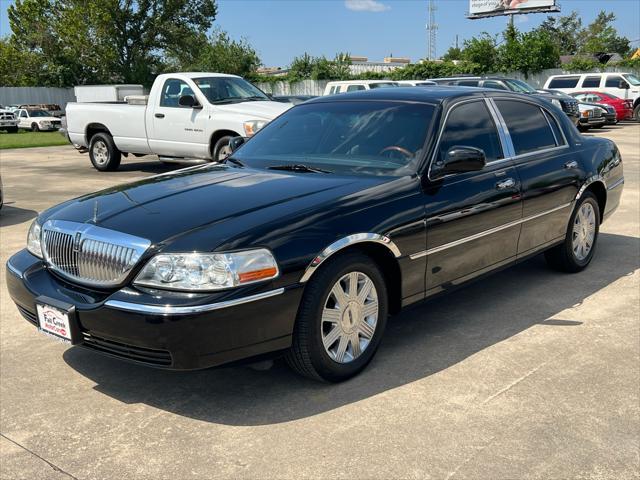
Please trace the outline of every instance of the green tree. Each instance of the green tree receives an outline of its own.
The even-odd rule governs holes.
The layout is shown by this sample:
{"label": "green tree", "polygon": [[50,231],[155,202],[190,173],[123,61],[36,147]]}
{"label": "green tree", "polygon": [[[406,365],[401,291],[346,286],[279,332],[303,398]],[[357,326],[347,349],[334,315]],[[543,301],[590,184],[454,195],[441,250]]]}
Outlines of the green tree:
{"label": "green tree", "polygon": [[524,33],[518,31],[513,25],[509,25],[503,34],[504,41],[498,49],[498,57],[500,69],[504,72],[520,71],[526,75],[546,69],[553,68],[559,65],[559,50],[557,45],[545,30],[535,30]]}
{"label": "green tree", "polygon": [[445,61],[462,60],[462,51],[460,48],[452,46],[447,51],[442,57],[442,60]]}
{"label": "green tree", "polygon": [[554,17],[550,16],[536,29],[542,32],[546,32],[549,36],[557,45],[560,55],[575,55],[580,51],[581,44],[582,21],[577,11],[573,11],[570,15],[566,16]]}
{"label": "green tree", "polygon": [[117,81],[150,84],[154,75],[162,71],[167,52],[177,53],[190,51],[194,40],[202,41],[200,32],[209,30],[216,15],[216,0],[18,0],[7,9],[12,32],[11,39],[19,50],[40,56],[46,73],[54,83],[63,86],[86,83],[111,82]]}
{"label": "green tree", "polygon": [[49,79],[42,75],[42,58],[38,55],[20,50],[7,38],[4,38],[0,40],[0,86],[50,86]]}
{"label": "green tree", "polygon": [[581,53],[587,53],[591,54],[602,53],[610,53],[614,52],[626,57],[631,52],[630,41],[628,38],[618,35],[617,29],[613,26],[616,16],[614,12],[608,13],[602,10],[595,20],[584,29],[581,33]]}
{"label": "green tree", "polygon": [[474,37],[464,42],[464,48],[462,52],[462,60],[479,66],[480,70],[484,73],[494,72],[498,70],[497,56],[496,38],[485,32],[478,37]]}
{"label": "green tree", "polygon": [[182,54],[176,60],[179,64],[178,69],[183,70],[208,71],[247,76],[252,76],[261,63],[257,53],[245,39],[235,40],[231,39],[227,33],[216,29],[207,40],[195,36],[192,51],[197,53],[194,58],[188,59]]}
{"label": "green tree", "polygon": [[310,79],[312,74],[315,63],[315,59],[307,53],[305,52],[302,56],[294,58],[289,68],[289,78],[293,81],[299,80]]}

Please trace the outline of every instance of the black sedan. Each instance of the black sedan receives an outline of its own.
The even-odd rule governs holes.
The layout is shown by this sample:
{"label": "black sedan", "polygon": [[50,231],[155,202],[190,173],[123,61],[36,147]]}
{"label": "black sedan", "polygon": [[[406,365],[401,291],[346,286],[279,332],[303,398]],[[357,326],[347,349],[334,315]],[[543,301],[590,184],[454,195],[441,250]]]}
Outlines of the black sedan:
{"label": "black sedan", "polygon": [[249,141],[233,140],[234,152],[225,163],[192,167],[71,200],[43,212],[31,226],[26,247],[8,260],[7,274],[9,293],[24,317],[44,333],[59,340],[146,365],[175,369],[203,368],[273,352],[283,353],[290,366],[305,376],[328,381],[342,381],[358,373],[369,363],[381,342],[388,316],[408,305],[453,289],[474,278],[543,252],[552,267],[571,273],[585,269],[594,255],[600,223],[618,207],[624,181],[621,157],[615,144],[607,139],[582,137],[561,110],[545,100],[493,90],[437,87],[384,89],[319,98],[296,106],[274,120]]}

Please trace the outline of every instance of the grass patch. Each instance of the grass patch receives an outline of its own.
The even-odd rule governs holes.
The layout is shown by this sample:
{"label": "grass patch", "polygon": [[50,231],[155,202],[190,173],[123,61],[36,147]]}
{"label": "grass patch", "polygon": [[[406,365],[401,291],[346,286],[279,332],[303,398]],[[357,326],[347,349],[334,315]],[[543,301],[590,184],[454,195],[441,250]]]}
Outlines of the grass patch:
{"label": "grass patch", "polygon": [[0,132],[0,150],[6,149],[19,148],[42,147],[51,146],[68,145],[69,143],[66,138],[56,131],[52,132],[32,132],[23,130],[19,130],[18,133],[12,133]]}

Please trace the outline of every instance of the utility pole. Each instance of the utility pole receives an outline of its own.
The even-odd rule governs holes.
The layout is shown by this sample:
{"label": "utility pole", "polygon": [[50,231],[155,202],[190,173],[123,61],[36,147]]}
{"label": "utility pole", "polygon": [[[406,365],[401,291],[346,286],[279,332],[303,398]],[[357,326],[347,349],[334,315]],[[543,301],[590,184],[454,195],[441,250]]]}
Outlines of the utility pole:
{"label": "utility pole", "polygon": [[428,11],[428,22],[426,26],[428,33],[428,54],[427,56],[428,60],[436,60],[437,51],[436,47],[437,31],[438,27],[435,21],[435,12],[437,8],[435,4],[435,0],[429,0]]}

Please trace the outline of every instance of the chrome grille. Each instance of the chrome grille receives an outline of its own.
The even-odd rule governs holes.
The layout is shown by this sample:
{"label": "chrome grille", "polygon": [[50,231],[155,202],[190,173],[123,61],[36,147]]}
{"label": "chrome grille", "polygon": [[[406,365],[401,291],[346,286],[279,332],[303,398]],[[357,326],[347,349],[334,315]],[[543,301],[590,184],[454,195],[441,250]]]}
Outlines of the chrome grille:
{"label": "chrome grille", "polygon": [[42,241],[43,253],[48,264],[53,270],[70,279],[88,285],[102,287],[113,286],[121,284],[151,243],[147,240],[92,225],[65,221],[48,221],[43,226]]}

